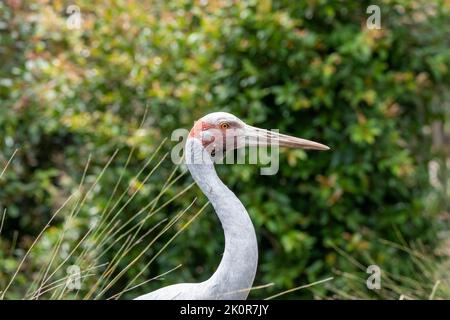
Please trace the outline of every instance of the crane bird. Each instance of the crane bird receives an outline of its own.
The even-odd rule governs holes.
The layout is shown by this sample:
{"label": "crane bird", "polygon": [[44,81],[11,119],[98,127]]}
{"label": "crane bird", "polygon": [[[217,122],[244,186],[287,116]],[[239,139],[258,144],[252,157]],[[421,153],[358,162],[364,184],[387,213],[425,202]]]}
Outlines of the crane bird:
{"label": "crane bird", "polygon": [[238,198],[219,178],[214,167],[214,160],[217,152],[249,146],[266,146],[274,142],[283,147],[322,150],[326,150],[330,148],[319,143],[258,128],[248,125],[234,115],[223,112],[214,112],[207,115],[196,121],[186,140],[185,149],[185,158],[187,167],[196,183],[207,197],[214,208],[224,230],[225,242],[225,249],[220,263],[216,271],[208,280],[198,283],[183,283],[168,286],[138,297],[136,300],[236,300],[242,300],[246,299],[252,286],[257,268],[258,254],[257,241],[253,224],[244,206]]}

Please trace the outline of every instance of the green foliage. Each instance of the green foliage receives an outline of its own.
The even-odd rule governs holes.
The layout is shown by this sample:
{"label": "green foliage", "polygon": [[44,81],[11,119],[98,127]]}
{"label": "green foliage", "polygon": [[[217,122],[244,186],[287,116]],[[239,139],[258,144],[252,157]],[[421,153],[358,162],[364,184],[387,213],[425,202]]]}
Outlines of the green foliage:
{"label": "green foliage", "polygon": [[352,262],[353,266],[345,271],[336,271],[337,275],[346,279],[346,286],[343,288],[332,284],[327,288],[335,294],[329,297],[337,299],[363,299],[406,300],[448,300],[450,296],[450,285],[448,282],[448,270],[449,266],[448,253],[441,252],[448,249],[448,238],[435,252],[431,252],[418,243],[412,243],[412,245],[394,243],[387,241],[379,241],[380,245],[384,246],[386,250],[393,251],[408,258],[404,258],[405,265],[402,267],[409,272],[404,271],[400,274],[396,272],[391,273],[391,265],[387,263],[380,265],[380,288],[375,290],[367,290],[367,280],[368,276],[366,266],[374,264],[374,260],[369,257],[364,258],[361,262],[354,259],[338,248],[337,251]]}
{"label": "green foliage", "polygon": [[[405,258],[371,240],[381,238],[395,241],[397,229],[407,241],[419,238],[430,247],[439,228],[435,219],[438,208],[427,210],[425,198],[429,192],[427,166],[434,157],[428,129],[433,120],[444,120],[444,101],[448,98],[450,81],[449,8],[442,2],[391,0],[377,1],[381,9],[382,30],[367,30],[366,25],[368,1],[207,1],[97,1],[77,1],[82,11],[81,29],[68,29],[65,1],[42,2],[8,1],[0,3],[0,157],[6,162],[17,147],[18,152],[0,181],[0,206],[8,209],[0,245],[0,288],[5,288],[8,279],[31,242],[62,202],[77,189],[90,154],[92,160],[86,174],[86,182],[92,184],[115,150],[119,152],[81,209],[73,238],[80,237],[108,206],[110,194],[118,180],[118,195],[131,187],[139,191],[128,204],[123,198],[117,208],[126,205],[123,213],[128,220],[158,195],[175,165],[167,158],[148,181],[133,178],[165,137],[177,128],[190,128],[194,120],[209,112],[220,110],[232,112],[248,123],[325,143],[333,149],[325,153],[282,150],[280,172],[274,176],[260,176],[258,167],[246,165],[222,166],[218,168],[220,175],[246,206],[256,226],[260,248],[260,262],[255,285],[274,282],[276,286],[252,292],[251,298],[259,298],[328,276],[335,268],[346,270],[350,263],[335,252],[335,246],[344,248],[353,255],[370,255],[376,262],[389,264],[398,275],[409,271],[401,266]],[[223,241],[220,225],[208,206],[207,214],[202,215],[164,251],[148,269],[145,264],[188,219],[183,217],[168,234],[154,244],[108,293],[117,293],[142,269],[141,282],[167,271],[182,263],[183,267],[167,275],[164,281],[151,282],[124,296],[131,297],[171,283],[204,280],[211,274],[220,260]],[[195,186],[155,214],[143,230],[187,207],[196,195],[199,199],[188,212],[193,215],[207,200]],[[39,256],[34,255],[35,265],[26,264],[10,293],[12,297],[20,296],[28,274],[34,276],[40,267]],[[187,176],[177,181],[157,202],[161,205],[191,183]],[[118,268],[119,272],[145,248],[146,241],[132,249]],[[121,246],[119,242],[100,262],[110,261]],[[7,252],[15,240],[15,230],[19,231],[16,249],[7,259]],[[162,151],[170,151],[176,142],[166,142]],[[56,218],[54,229],[62,228],[64,219]],[[57,237],[49,237],[50,244],[57,242]],[[144,167],[144,176],[152,170]],[[146,108],[148,113],[140,127]]]}

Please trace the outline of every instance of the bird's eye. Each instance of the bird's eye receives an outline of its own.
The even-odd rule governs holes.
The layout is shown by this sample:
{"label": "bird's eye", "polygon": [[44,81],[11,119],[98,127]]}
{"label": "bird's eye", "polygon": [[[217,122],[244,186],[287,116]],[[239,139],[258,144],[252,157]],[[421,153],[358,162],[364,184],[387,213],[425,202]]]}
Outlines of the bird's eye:
{"label": "bird's eye", "polygon": [[230,124],[226,122],[222,122],[221,124],[220,122],[220,128],[223,129],[228,129],[230,128]]}

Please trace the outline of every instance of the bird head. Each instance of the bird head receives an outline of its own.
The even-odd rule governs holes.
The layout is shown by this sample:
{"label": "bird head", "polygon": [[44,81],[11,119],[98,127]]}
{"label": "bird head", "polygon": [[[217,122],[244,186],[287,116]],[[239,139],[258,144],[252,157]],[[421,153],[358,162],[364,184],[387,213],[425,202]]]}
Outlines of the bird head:
{"label": "bird head", "polygon": [[215,112],[206,115],[197,121],[195,123],[189,134],[189,138],[194,138],[200,140],[203,146],[210,154],[214,155],[218,153],[225,154],[226,151],[241,148],[247,146],[253,147],[274,145],[275,144],[282,147],[321,150],[329,150],[328,146],[312,141],[283,134],[277,132],[259,128],[248,125],[234,115],[224,112]]}

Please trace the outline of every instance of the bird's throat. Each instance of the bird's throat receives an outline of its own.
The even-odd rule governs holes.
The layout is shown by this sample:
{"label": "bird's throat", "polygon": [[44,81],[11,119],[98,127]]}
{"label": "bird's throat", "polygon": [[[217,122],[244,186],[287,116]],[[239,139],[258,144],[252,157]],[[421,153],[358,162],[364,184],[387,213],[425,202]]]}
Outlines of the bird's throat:
{"label": "bird's throat", "polygon": [[246,210],[240,201],[235,195],[218,177],[211,159],[208,153],[197,139],[189,138],[186,144],[185,152],[187,166],[193,178],[212,204],[224,230],[225,240],[225,248],[222,259],[215,273],[206,282],[211,294],[211,298],[222,299],[246,299],[254,281],[257,265],[258,255],[257,242],[254,227]]}

